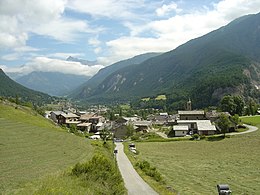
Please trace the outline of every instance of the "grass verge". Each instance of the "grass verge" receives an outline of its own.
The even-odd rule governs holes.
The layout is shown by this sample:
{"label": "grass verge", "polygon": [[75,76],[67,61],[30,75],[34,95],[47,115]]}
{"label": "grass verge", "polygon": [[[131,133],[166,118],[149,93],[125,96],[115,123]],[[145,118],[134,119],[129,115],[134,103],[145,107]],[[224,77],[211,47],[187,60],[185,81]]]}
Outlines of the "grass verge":
{"label": "grass verge", "polygon": [[144,160],[141,158],[139,158],[139,154],[138,156],[139,151],[137,151],[137,154],[132,153],[128,148],[128,142],[124,142],[124,150],[125,154],[126,154],[136,170],[141,177],[157,192],[160,194],[169,195],[173,195],[177,194],[175,190],[166,184],[165,179],[161,174],[156,168],[154,165],[154,164],[149,163],[149,161]]}

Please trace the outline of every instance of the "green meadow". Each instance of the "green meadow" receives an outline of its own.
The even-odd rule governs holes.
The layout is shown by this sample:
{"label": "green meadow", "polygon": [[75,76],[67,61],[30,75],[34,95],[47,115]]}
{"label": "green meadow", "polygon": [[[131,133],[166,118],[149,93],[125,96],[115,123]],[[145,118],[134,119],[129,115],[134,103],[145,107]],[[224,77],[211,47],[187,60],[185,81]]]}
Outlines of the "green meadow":
{"label": "green meadow", "polygon": [[[165,181],[165,186],[167,186],[183,195],[198,194],[217,194],[216,184],[228,184],[233,192],[232,194],[260,194],[260,130],[257,130],[256,132],[240,135],[231,136],[224,139],[218,139],[194,141],[162,142],[137,142],[136,145],[137,149],[140,153],[136,155],[135,160],[146,160],[161,173]],[[241,121],[255,125],[260,128],[260,116],[243,118]]]}
{"label": "green meadow", "polygon": [[0,174],[0,190],[2,194],[14,194],[29,183],[39,179],[48,177],[50,175],[56,175],[50,178],[56,177],[61,172],[76,164],[77,162],[87,160],[91,158],[94,150],[89,141],[66,132],[62,129],[56,126],[48,120],[38,115],[30,109],[25,107],[17,107],[6,102],[0,102]]}

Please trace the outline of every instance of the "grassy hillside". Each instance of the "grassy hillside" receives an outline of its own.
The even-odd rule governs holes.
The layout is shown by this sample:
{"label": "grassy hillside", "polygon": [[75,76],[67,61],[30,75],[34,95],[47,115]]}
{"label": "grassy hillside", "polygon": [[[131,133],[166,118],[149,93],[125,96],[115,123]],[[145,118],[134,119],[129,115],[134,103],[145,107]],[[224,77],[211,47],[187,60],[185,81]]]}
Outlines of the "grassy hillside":
{"label": "grassy hillside", "polygon": [[[156,167],[159,172],[163,175],[166,181],[166,185],[171,187],[184,195],[197,194],[217,194],[216,185],[221,183],[228,184],[232,190],[234,194],[260,194],[260,171],[260,152],[259,148],[260,142],[260,131],[255,131],[257,132],[242,135],[238,135],[218,141],[192,141],[170,142],[136,143],[137,150],[141,152],[138,156],[139,159],[146,160]],[[243,121],[257,125],[260,129],[260,116],[249,118],[244,118]]]}
{"label": "grassy hillside", "polygon": [[26,183],[55,172],[66,169],[80,161],[88,159],[93,155],[93,148],[89,142],[82,138],[74,136],[55,126],[49,121],[38,115],[28,108],[20,107],[18,109],[6,102],[0,102],[0,156],[1,160],[0,173],[0,191],[4,194],[12,194]]}

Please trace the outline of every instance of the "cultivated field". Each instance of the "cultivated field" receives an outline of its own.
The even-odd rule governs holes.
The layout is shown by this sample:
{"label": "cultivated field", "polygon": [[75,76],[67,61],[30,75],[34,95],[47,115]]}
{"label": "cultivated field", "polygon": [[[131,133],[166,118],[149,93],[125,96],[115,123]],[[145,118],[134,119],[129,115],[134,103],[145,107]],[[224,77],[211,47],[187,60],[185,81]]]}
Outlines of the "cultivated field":
{"label": "cultivated field", "polygon": [[93,148],[90,143],[82,138],[72,135],[57,127],[47,120],[39,116],[29,109],[22,107],[16,109],[13,106],[5,105],[0,102],[0,182],[0,192],[4,194],[14,194],[18,189],[23,187],[25,183],[30,182],[47,175],[56,173],[60,170],[64,170],[80,161],[88,159],[93,155]]}
{"label": "cultivated field", "polygon": [[[260,194],[260,130],[252,133],[241,135],[232,136],[232,137],[220,140],[210,141],[203,140],[199,141],[158,142],[150,142],[136,143],[137,150],[141,153],[137,155],[139,159],[145,159],[158,169],[158,170],[164,177],[166,181],[166,185],[171,187],[179,192],[183,195],[198,194],[217,194],[216,185],[219,184],[228,184],[233,192],[232,194]],[[260,116],[256,117],[242,119],[257,125],[260,129]]]}

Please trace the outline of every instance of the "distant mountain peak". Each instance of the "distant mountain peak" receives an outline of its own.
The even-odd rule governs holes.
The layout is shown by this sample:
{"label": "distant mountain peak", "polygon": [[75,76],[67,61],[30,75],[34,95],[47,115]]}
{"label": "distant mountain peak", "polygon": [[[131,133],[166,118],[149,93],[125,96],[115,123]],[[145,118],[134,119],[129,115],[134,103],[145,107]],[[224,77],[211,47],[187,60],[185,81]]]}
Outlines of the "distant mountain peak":
{"label": "distant mountain peak", "polygon": [[92,61],[81,59],[75,57],[69,56],[66,60],[66,61],[77,62],[82,63],[80,64],[92,66],[97,64],[97,61]]}

